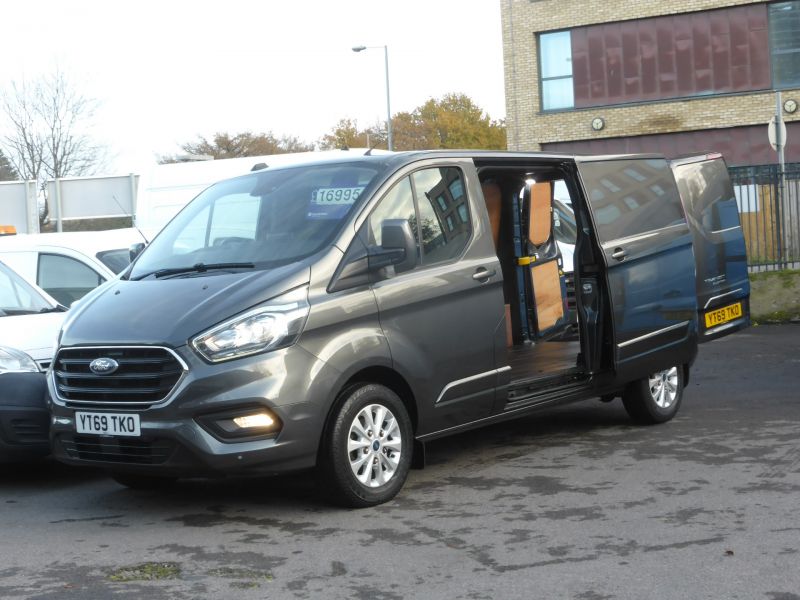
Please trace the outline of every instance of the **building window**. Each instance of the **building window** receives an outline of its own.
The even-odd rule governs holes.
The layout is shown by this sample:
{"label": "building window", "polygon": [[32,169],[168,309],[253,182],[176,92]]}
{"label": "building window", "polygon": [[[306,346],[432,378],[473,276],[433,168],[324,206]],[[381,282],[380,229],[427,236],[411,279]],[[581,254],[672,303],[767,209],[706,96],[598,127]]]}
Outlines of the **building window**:
{"label": "building window", "polygon": [[775,88],[800,86],[800,1],[773,2],[769,7],[770,45],[772,63],[773,81]]}
{"label": "building window", "polygon": [[541,84],[542,94],[542,106],[543,110],[565,109],[574,107],[571,37],[570,31],[562,31],[553,33],[543,34],[539,37]]}

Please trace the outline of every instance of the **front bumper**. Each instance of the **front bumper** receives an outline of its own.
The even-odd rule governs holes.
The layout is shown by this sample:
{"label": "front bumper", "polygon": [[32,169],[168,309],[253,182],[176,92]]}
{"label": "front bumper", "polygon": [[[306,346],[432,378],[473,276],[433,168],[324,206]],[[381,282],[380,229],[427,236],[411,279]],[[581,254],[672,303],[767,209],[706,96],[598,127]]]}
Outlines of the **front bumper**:
{"label": "front bumper", "polygon": [[[127,410],[109,403],[98,406],[87,406],[59,399],[55,394],[54,377],[49,378],[52,417],[51,436],[54,457],[69,464],[107,467],[115,471],[136,472],[180,477],[195,476],[216,476],[236,473],[266,475],[312,467],[315,463],[319,441],[331,401],[330,392],[339,373],[297,345],[277,351],[214,365],[207,364],[185,347],[175,349],[189,367],[165,403],[138,410]],[[205,423],[209,415],[244,407],[265,407],[279,417],[282,427],[276,436],[225,439]],[[141,437],[119,437],[77,434],[75,421],[75,411],[140,414]]]}
{"label": "front bumper", "polygon": [[49,417],[46,400],[47,388],[44,373],[26,372],[24,373],[4,373],[0,375],[0,462],[18,462],[38,459],[47,456],[50,452],[48,433]]}

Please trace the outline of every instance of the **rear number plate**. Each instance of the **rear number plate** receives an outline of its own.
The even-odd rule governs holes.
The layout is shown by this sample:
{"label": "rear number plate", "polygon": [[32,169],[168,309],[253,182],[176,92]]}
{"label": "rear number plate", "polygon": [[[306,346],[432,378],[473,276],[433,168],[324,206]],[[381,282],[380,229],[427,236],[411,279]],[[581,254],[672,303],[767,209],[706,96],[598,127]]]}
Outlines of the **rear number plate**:
{"label": "rear number plate", "polygon": [[81,434],[119,436],[129,436],[138,437],[141,435],[140,428],[140,416],[137,414],[125,414],[82,412],[75,412],[76,431]]}
{"label": "rear number plate", "polygon": [[737,303],[730,305],[705,313],[705,323],[707,329],[720,325],[739,318],[742,316],[742,302],[737,302]]}

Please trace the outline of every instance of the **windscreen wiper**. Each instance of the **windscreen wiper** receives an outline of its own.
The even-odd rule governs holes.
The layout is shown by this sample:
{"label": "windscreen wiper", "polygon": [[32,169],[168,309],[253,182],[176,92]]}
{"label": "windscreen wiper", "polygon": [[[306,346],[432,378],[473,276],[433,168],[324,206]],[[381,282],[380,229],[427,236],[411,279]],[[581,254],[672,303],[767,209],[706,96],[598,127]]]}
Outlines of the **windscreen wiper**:
{"label": "windscreen wiper", "polygon": [[42,313],[67,312],[68,308],[64,306],[59,304],[59,305],[55,307],[51,307],[43,308],[37,312]]}
{"label": "windscreen wiper", "polygon": [[255,264],[248,262],[231,262],[227,263],[198,263],[194,265],[186,267],[167,268],[144,274],[133,279],[140,280],[152,275],[156,278],[160,278],[187,273],[202,273],[211,270],[218,270],[248,268],[255,268]]}

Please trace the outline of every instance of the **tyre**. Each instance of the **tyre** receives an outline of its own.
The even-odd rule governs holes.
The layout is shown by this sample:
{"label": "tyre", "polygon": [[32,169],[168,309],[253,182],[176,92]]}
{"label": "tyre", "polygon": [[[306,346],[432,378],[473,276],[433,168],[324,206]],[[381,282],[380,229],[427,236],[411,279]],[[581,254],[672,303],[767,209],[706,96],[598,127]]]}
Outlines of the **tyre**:
{"label": "tyre", "polygon": [[675,366],[668,369],[654,373],[643,379],[629,384],[622,396],[624,406],[628,414],[635,422],[643,424],[656,424],[666,422],[673,418],[678,411],[682,400],[684,385],[683,366]]}
{"label": "tyre", "polygon": [[410,468],[413,449],[412,425],[403,401],[390,389],[378,384],[364,384],[344,390],[323,437],[318,464],[324,491],[337,504],[355,508],[374,506],[391,500],[403,486]]}
{"label": "tyre", "polygon": [[121,485],[132,489],[141,490],[146,490],[163,489],[169,487],[175,483],[178,478],[172,477],[157,476],[134,473],[126,473],[112,472],[110,475],[112,479]]}

